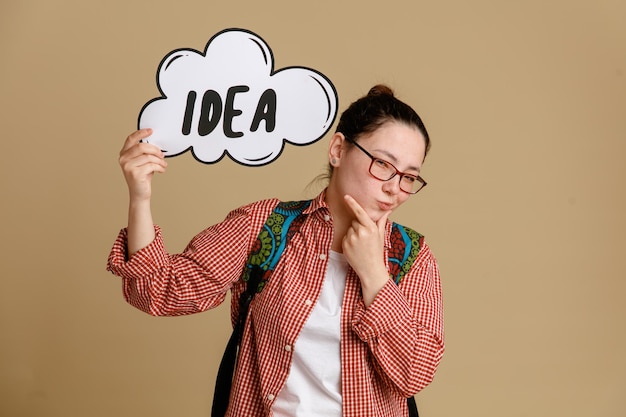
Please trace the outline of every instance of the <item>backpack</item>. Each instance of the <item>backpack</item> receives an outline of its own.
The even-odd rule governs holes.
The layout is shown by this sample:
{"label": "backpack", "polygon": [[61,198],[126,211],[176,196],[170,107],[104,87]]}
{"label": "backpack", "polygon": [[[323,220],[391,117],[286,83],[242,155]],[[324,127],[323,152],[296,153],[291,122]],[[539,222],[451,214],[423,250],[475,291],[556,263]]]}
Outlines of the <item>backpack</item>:
{"label": "backpack", "polygon": [[[250,253],[241,278],[246,284],[246,288],[240,296],[238,317],[219,366],[214,393],[211,417],[223,417],[227,411],[239,343],[242,335],[250,304],[256,293],[260,293],[270,279],[274,269],[290,239],[299,229],[307,217],[303,212],[311,205],[311,200],[281,202],[274,208],[261,229]],[[398,285],[404,276],[410,269],[416,259],[423,242],[423,236],[411,229],[392,222],[391,247],[388,254],[388,265],[391,277]],[[414,397],[412,396],[407,399],[410,417],[419,417]]]}

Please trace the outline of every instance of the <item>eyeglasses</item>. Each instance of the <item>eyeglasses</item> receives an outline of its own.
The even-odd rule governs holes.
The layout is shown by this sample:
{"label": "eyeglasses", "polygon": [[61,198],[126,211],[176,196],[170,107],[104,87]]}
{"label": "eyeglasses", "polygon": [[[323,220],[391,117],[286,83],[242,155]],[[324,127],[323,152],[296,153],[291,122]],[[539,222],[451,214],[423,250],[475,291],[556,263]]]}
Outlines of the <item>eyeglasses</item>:
{"label": "eyeglasses", "polygon": [[375,157],[372,155],[354,140],[344,135],[347,141],[353,144],[368,156],[372,160],[369,169],[369,173],[375,178],[381,181],[389,181],[399,174],[400,178],[399,186],[401,190],[409,194],[415,194],[427,185],[426,181],[422,177],[404,173],[400,171],[391,163],[382,159]]}

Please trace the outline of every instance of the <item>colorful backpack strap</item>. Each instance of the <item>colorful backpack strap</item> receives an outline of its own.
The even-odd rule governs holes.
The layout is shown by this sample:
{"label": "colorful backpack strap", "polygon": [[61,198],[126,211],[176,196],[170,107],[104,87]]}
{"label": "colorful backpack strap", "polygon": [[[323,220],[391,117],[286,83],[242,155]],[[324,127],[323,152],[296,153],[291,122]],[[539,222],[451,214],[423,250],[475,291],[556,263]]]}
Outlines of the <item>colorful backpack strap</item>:
{"label": "colorful backpack strap", "polygon": [[[249,282],[252,276],[261,273],[255,284],[257,293],[261,292],[269,279],[279,260],[289,240],[299,229],[306,217],[302,212],[311,205],[311,200],[304,201],[282,202],[277,205],[266,221],[258,235],[250,254],[242,278],[245,282]],[[255,273],[252,272],[258,267],[259,271]]]}
{"label": "colorful backpack strap", "polygon": [[409,228],[393,222],[390,240],[391,247],[388,254],[388,263],[391,277],[397,285],[400,283],[405,274],[409,271],[417,257],[423,242],[423,236],[417,232]]}

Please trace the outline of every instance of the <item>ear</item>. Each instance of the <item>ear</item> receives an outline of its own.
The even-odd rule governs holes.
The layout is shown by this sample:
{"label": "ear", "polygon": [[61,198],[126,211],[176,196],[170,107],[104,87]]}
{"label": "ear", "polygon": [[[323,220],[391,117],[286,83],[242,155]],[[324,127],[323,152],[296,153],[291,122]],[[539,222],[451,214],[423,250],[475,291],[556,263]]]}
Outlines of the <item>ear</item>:
{"label": "ear", "polygon": [[328,155],[329,161],[333,167],[339,166],[341,162],[341,159],[345,152],[345,138],[343,134],[337,131],[332,137],[330,141],[328,151]]}

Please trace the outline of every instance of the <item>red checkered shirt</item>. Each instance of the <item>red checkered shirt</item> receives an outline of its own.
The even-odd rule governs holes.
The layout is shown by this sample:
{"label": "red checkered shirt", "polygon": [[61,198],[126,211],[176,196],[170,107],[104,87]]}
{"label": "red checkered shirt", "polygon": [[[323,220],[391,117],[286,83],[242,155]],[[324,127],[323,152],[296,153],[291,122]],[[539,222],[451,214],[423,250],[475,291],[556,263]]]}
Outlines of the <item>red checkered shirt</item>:
{"label": "red checkered shirt", "polygon": [[[350,269],[346,279],[341,321],[341,390],[344,416],[408,416],[406,398],[418,392],[431,382],[443,353],[443,317],[440,278],[436,260],[425,243],[411,269],[397,286],[390,278],[369,307],[364,308],[358,276]],[[271,416],[272,403],[283,386],[289,373],[293,346],[320,293],[333,237],[332,219],[322,192],[304,212],[308,216],[297,234],[292,237],[267,285],[253,300],[243,334],[227,416]],[[228,291],[232,291],[231,316],[234,322],[238,311],[237,299],[246,286],[239,278],[261,227],[279,200],[267,199],[233,210],[225,220],[202,231],[189,244],[182,254],[170,255],[165,251],[160,228],[155,226],[156,240],[127,260],[125,229],[121,231],[110,254],[107,269],[123,279],[123,292],[127,301],[138,309],[156,316],[175,316],[205,311],[222,303]],[[391,227],[388,223],[385,247],[389,248]]]}

